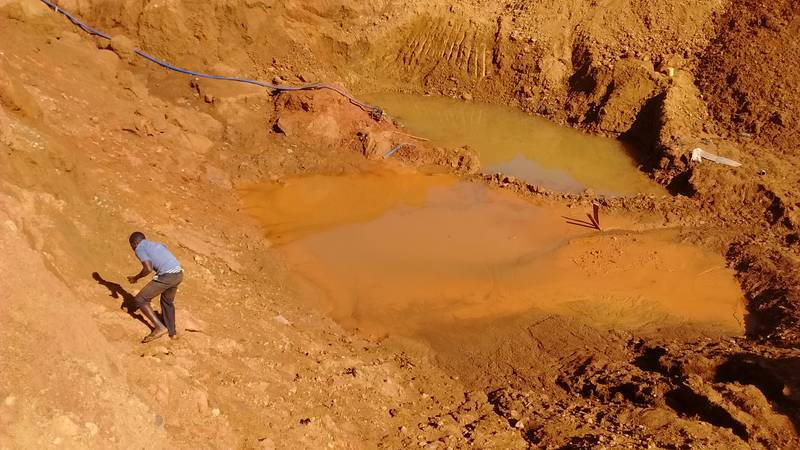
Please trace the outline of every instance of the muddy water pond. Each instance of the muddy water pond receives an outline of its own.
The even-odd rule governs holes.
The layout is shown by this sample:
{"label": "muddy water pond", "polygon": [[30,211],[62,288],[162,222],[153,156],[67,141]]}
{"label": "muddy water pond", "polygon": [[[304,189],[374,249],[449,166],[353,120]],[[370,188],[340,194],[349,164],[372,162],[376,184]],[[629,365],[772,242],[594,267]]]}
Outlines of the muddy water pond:
{"label": "muddy water pond", "polygon": [[662,189],[638,170],[628,148],[619,140],[591,135],[506,107],[475,102],[465,102],[445,97],[396,94],[375,94],[367,97],[374,103],[379,105],[412,134],[429,139],[440,145],[451,147],[469,146],[478,152],[484,173],[504,173],[557,191],[578,192],[590,188],[601,194],[663,193]]}
{"label": "muddy water pond", "polygon": [[538,207],[510,194],[443,175],[402,174],[378,171],[345,176],[312,176],[253,186],[242,191],[243,200],[250,213],[261,221],[267,234],[297,274],[322,291],[318,304],[343,325],[374,335],[393,334],[411,337],[429,334],[433,330],[473,323],[498,321],[532,311],[573,316],[600,329],[652,330],[666,327],[695,326],[734,336],[743,332],[743,296],[733,275],[721,257],[676,240],[676,232],[642,227],[643,218],[602,216],[603,232],[574,223],[586,220],[586,212],[564,207]]}

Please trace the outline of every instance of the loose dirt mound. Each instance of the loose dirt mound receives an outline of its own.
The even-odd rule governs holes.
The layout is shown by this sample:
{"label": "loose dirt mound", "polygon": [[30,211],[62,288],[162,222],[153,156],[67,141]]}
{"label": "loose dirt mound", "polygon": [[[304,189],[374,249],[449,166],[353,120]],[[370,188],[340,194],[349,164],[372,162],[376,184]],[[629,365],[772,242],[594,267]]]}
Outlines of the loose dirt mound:
{"label": "loose dirt mound", "polygon": [[[796,63],[798,11],[793,2],[609,2],[345,2],[165,2],[63,1],[60,5],[119,37],[110,44],[94,40],[37,2],[0,0],[0,240],[5,256],[0,263],[0,318],[0,447],[283,448],[526,447],[797,447],[800,298],[800,209],[795,192],[798,168],[793,149],[798,115],[793,74],[775,72],[767,62]],[[132,44],[189,67],[285,82],[343,79],[349,90],[398,89],[505,103],[598,132],[624,136],[640,143],[642,167],[679,196],[674,198],[599,199],[607,209],[654,211],[669,226],[683,227],[683,240],[725,254],[737,272],[748,301],[747,338],[687,341],[685,335],[646,337],[597,329],[559,317],[537,322],[523,315],[494,342],[481,341],[478,331],[463,359],[436,363],[431,349],[395,338],[375,341],[347,331],[303,302],[313,288],[293,281],[281,256],[242,209],[235,187],[246,181],[280,180],[295,175],[345,173],[375,166],[366,160],[401,142],[397,129],[326,91],[271,97],[260,89],[180,77],[131,56]],[[135,228],[169,244],[188,271],[178,299],[181,341],[138,345],[148,328],[122,310],[135,288],[121,282],[136,265],[124,239]],[[468,174],[479,164],[470,151],[438,148],[417,140],[415,150],[399,150],[398,163]],[[538,202],[586,206],[593,196],[556,194],[498,175],[484,181]],[[740,170],[688,161],[695,145],[742,161]],[[458,372],[484,375],[461,380]]]}
{"label": "loose dirt mound", "polygon": [[710,108],[720,122],[742,137],[753,139],[760,144],[774,148],[776,154],[796,164],[798,159],[793,147],[800,136],[800,101],[795,93],[800,89],[800,80],[795,69],[800,63],[800,45],[795,38],[800,30],[800,5],[793,1],[762,2],[745,0],[733,2],[725,14],[715,20],[719,34],[702,55],[703,59],[698,71],[700,83]]}

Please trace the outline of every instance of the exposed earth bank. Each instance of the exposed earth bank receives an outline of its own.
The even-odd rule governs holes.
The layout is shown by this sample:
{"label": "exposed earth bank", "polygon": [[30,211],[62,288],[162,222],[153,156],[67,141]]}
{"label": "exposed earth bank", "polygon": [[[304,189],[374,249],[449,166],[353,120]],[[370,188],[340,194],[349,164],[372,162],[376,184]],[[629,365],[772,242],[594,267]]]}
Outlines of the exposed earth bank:
{"label": "exposed earth bank", "polygon": [[[186,1],[162,2],[63,1],[58,4],[117,38],[110,42],[90,37],[39,2],[0,0],[0,290],[0,373],[0,448],[206,448],[407,448],[525,448],[796,448],[800,406],[800,264],[799,163],[795,146],[800,118],[795,70],[800,60],[796,39],[800,15],[794,2],[719,1],[495,2]],[[244,212],[236,188],[248,183],[311,174],[346,174],[388,165],[391,170],[423,169],[449,172],[519,194],[530,201],[582,207],[597,199],[610,211],[654,213],[662,226],[679,229],[682,240],[723,254],[736,271],[747,301],[746,336],[733,338],[687,332],[648,336],[598,328],[560,316],[520,318],[490,340],[463,334],[464,361],[441,362],[427,346],[397,337],[375,339],[345,329],[308,304],[309,288],[297,282],[258,224]],[[385,164],[379,156],[408,137],[389,120],[379,121],[331,90],[272,95],[254,87],[194,79],[168,72],[132,55],[134,45],[182,66],[288,84],[323,80],[337,82],[350,91],[400,90],[508,104],[588,131],[622,137],[638,144],[640,168],[669,189],[673,196],[596,199],[592,194],[562,195],[501,175],[477,175],[480,162],[469,149],[444,149],[420,140]],[[180,341],[137,344],[148,328],[125,310],[136,287],[122,282],[137,267],[124,239],[135,228],[170,244],[188,272],[178,300]],[[743,162],[741,169],[689,160],[695,146]]]}

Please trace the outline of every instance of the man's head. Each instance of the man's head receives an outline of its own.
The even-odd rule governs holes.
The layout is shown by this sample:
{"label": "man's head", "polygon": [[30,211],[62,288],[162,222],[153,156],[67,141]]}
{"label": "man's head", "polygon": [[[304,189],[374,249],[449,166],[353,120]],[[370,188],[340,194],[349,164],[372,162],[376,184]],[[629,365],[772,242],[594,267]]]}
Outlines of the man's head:
{"label": "man's head", "polygon": [[133,250],[137,250],[136,249],[140,242],[144,240],[145,236],[142,232],[136,231],[131,234],[129,238],[129,242]]}

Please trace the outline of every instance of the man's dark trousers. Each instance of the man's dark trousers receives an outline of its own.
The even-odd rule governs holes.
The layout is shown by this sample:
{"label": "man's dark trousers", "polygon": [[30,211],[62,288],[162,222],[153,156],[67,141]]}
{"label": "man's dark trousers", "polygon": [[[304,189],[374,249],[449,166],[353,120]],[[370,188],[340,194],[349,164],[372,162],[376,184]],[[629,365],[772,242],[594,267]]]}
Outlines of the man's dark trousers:
{"label": "man's dark trousers", "polygon": [[162,316],[164,323],[168,330],[170,336],[176,335],[175,314],[174,299],[177,292],[178,285],[183,281],[183,272],[158,275],[157,279],[153,279],[146,285],[141,290],[135,297],[136,304],[140,307],[146,304],[160,294],[160,299]]}

